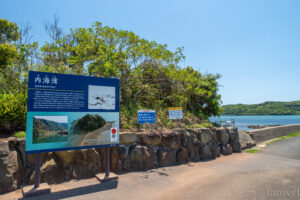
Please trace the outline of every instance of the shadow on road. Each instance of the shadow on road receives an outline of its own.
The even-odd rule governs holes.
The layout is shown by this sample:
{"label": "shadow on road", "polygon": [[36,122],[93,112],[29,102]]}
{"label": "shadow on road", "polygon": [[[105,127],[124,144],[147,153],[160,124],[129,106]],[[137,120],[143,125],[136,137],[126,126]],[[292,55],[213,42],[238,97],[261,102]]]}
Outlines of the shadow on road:
{"label": "shadow on road", "polygon": [[102,183],[87,186],[76,188],[65,190],[61,191],[53,192],[50,194],[41,195],[25,198],[21,198],[18,200],[23,200],[21,199],[28,200],[34,200],[43,199],[43,200],[61,199],[73,197],[82,195],[94,193],[109,190],[116,189],[118,185],[118,181],[110,181]]}

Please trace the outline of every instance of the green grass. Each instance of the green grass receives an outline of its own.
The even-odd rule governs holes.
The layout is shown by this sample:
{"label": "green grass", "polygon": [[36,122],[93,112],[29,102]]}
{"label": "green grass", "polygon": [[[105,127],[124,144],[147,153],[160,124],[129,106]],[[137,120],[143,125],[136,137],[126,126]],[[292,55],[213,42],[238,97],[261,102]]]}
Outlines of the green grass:
{"label": "green grass", "polygon": [[256,153],[260,151],[257,149],[248,149],[250,150],[246,150],[245,152],[250,153]]}
{"label": "green grass", "polygon": [[26,132],[24,131],[19,131],[17,132],[16,132],[12,135],[15,137],[21,138],[25,138],[26,136]]}
{"label": "green grass", "polygon": [[295,133],[291,133],[285,136],[280,137],[273,140],[265,144],[267,144],[268,145],[276,142],[281,140],[291,138],[300,136],[300,132],[293,132]]}

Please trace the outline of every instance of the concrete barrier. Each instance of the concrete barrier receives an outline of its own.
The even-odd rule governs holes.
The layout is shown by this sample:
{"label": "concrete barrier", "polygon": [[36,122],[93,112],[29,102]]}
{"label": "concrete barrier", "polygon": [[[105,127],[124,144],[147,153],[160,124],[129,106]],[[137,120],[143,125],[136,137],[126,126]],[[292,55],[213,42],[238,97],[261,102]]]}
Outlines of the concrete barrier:
{"label": "concrete barrier", "polygon": [[258,143],[259,142],[261,142],[275,138],[287,135],[290,133],[295,132],[299,132],[300,130],[300,124],[295,124],[291,125],[287,125],[274,127],[270,127],[261,129],[250,130],[246,132]]}

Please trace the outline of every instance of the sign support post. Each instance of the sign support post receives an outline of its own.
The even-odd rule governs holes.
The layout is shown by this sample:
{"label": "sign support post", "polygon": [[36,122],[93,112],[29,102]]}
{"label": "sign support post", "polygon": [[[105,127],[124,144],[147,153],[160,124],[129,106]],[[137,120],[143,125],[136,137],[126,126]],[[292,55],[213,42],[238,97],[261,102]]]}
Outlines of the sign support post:
{"label": "sign support post", "polygon": [[110,165],[109,166],[110,162],[110,157],[109,159],[110,155],[110,147],[107,147],[106,150],[106,156],[105,161],[106,159],[105,175],[105,179],[109,178],[109,173],[110,169],[109,171]]}
{"label": "sign support post", "polygon": [[35,177],[34,186],[27,186],[22,189],[22,193],[24,198],[27,197],[39,195],[44,194],[51,193],[51,190],[48,184],[46,183],[40,184],[40,167],[41,155],[39,152],[37,155],[36,153],[35,170]]}
{"label": "sign support post", "polygon": [[105,172],[103,176],[103,173],[96,174],[96,178],[101,182],[105,182],[113,180],[117,180],[118,178],[118,176],[116,174],[112,173],[110,173],[110,147],[108,147],[106,148],[105,159]]}
{"label": "sign support post", "polygon": [[34,188],[38,188],[40,185],[40,153],[36,154],[35,170],[35,179]]}

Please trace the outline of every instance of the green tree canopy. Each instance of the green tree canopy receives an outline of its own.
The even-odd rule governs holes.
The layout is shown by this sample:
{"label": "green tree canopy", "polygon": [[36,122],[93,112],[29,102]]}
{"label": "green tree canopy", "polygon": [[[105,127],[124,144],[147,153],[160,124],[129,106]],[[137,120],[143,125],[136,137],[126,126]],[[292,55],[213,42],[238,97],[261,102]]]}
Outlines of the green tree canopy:
{"label": "green tree canopy", "polygon": [[8,20],[4,19],[0,19],[0,44],[13,42],[18,40],[19,38],[19,33],[18,31],[19,29],[16,23],[10,22]]}
{"label": "green tree canopy", "polygon": [[17,58],[18,54],[17,48],[12,44],[10,43],[18,41],[19,36],[18,27],[16,24],[4,19],[0,19],[0,56],[1,54],[0,61],[0,70],[2,71]]}
{"label": "green tree canopy", "polygon": [[[133,125],[137,125],[137,109],[157,109],[158,113],[162,113],[161,118],[168,117],[163,114],[169,106],[179,106],[183,107],[184,111],[190,113],[199,118],[206,119],[210,116],[220,114],[222,110],[220,107],[220,96],[218,93],[218,79],[221,75],[203,74],[189,66],[184,68],[179,64],[186,58],[183,54],[183,47],[179,47],[174,51],[169,50],[167,45],[144,39],[132,32],[124,30],[118,30],[108,26],[104,26],[99,22],[95,22],[91,27],[71,29],[68,33],[64,34],[58,24],[59,20],[55,17],[53,23],[46,24],[45,28],[51,39],[39,48],[37,42],[23,42],[24,31],[20,30],[18,35],[18,28],[14,23],[6,22],[12,26],[6,34],[2,34],[1,38],[6,41],[2,49],[0,48],[0,53],[11,58],[10,59],[0,60],[1,66],[5,73],[2,73],[2,83],[5,87],[0,88],[2,93],[15,92],[22,92],[26,91],[27,83],[27,74],[29,69],[42,71],[95,76],[104,77],[112,77],[120,79],[120,101],[121,127],[125,124]],[[16,30],[15,34],[10,30]]]}

